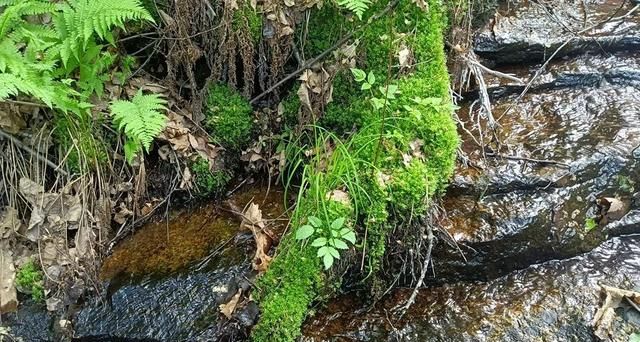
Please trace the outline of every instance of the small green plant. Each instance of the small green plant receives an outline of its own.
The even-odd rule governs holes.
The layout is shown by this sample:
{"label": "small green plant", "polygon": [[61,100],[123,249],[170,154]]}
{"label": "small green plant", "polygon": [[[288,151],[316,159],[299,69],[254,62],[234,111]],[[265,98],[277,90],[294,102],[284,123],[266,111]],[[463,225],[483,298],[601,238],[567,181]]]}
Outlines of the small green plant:
{"label": "small green plant", "polygon": [[375,110],[381,110],[392,101],[396,99],[395,95],[399,93],[398,86],[394,84],[389,84],[385,86],[378,86],[378,93],[373,91],[373,87],[376,83],[376,79],[375,75],[371,70],[368,74],[361,69],[353,68],[351,70],[357,83],[361,83],[361,90],[369,91],[371,96],[369,100]]}
{"label": "small green plant", "polygon": [[[69,0],[56,3],[42,0],[6,0],[0,2],[4,9],[0,15],[0,74],[0,100],[23,94],[29,95],[50,107],[65,111],[71,111],[82,114],[91,106],[85,101],[91,93],[101,94],[105,79],[104,72],[113,62],[114,56],[104,51],[104,46],[98,44],[98,39],[114,44],[114,39],[111,29],[116,28],[124,29],[125,21],[154,21],[148,12],[143,8],[138,0]],[[51,16],[50,24],[37,24],[27,18],[39,16]],[[72,78],[79,69],[79,76],[76,82]]]}
{"label": "small green plant", "polygon": [[371,0],[337,0],[337,4],[351,11],[361,20],[364,13],[369,7],[372,2]]}
{"label": "small green plant", "polygon": [[43,274],[34,261],[30,261],[19,269],[16,275],[16,286],[21,292],[31,294],[32,299],[37,302],[44,300]]}
{"label": "small green plant", "polygon": [[585,231],[588,232],[589,232],[597,228],[598,227],[598,223],[597,223],[595,218],[590,217],[585,220]]}
{"label": "small green plant", "polygon": [[355,232],[350,228],[345,226],[345,218],[341,217],[337,218],[326,227],[322,220],[314,216],[308,216],[307,219],[308,224],[299,227],[296,233],[296,240],[306,240],[313,236],[319,236],[312,241],[311,245],[318,248],[317,252],[317,256],[323,260],[325,270],[331,268],[335,259],[340,259],[340,252],[337,250],[345,250],[349,248],[347,241],[354,245],[356,241]]}
{"label": "small green plant", "polygon": [[157,94],[143,94],[140,89],[131,101],[119,100],[113,101],[110,107],[113,117],[113,121],[120,131],[124,132],[126,136],[126,142],[124,148],[126,160],[131,163],[138,153],[143,150],[148,152],[151,144],[157,135],[164,129],[166,122],[166,116],[160,112],[167,109],[165,106],[167,101]]}

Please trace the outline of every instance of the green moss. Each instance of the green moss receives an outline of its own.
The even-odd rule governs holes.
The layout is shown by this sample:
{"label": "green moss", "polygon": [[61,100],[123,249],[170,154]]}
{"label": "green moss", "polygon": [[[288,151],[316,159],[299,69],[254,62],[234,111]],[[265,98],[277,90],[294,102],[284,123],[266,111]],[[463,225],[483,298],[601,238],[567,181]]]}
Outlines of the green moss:
{"label": "green moss", "polygon": [[[306,316],[308,305],[318,297],[327,286],[326,280],[320,260],[316,255],[318,249],[308,244],[302,244],[290,234],[281,243],[278,254],[269,267],[268,271],[258,281],[257,286],[258,290],[257,299],[261,305],[261,316],[259,322],[252,330],[252,341],[294,341],[300,334],[300,327]],[[339,202],[323,198],[322,203],[317,202],[311,197],[307,197],[306,202],[300,204],[306,213],[324,212],[326,216],[325,221],[331,222],[333,218],[350,216],[353,212],[350,206],[346,206]],[[297,227],[301,221],[297,220],[292,227]]]}
{"label": "green moss", "polygon": [[233,24],[236,31],[245,29],[249,31],[254,42],[258,42],[262,36],[262,30],[263,20],[262,15],[252,8],[251,7],[248,2],[243,2],[240,8],[234,12],[234,17]]}
{"label": "green moss", "polygon": [[199,195],[205,197],[222,193],[232,177],[226,170],[218,170],[212,171],[208,161],[202,158],[198,158],[191,166],[191,171],[194,173],[195,183]]}
{"label": "green moss", "polygon": [[30,261],[19,269],[16,275],[16,286],[21,292],[30,293],[33,300],[37,302],[40,302],[44,300],[43,275],[38,265],[34,261]]}
{"label": "green moss", "polygon": [[252,108],[248,101],[238,93],[225,85],[213,85],[209,90],[209,92],[206,103],[205,116],[205,127],[212,137],[215,142],[228,149],[235,150],[240,150],[246,147],[250,140],[253,129],[253,123]]}
{"label": "green moss", "polygon": [[[365,59],[357,61],[361,69],[374,72],[383,83],[389,57],[396,55],[398,37],[404,36],[404,42],[413,52],[417,62],[413,73],[391,82],[398,84],[400,93],[390,105],[384,121],[381,113],[373,110],[366,94],[349,78],[348,72],[339,76],[334,84],[334,102],[328,106],[323,120],[324,124],[346,131],[355,125],[359,129],[346,144],[349,153],[335,151],[323,177],[317,178],[318,168],[313,168],[303,176],[311,185],[296,211],[306,215],[322,209],[305,203],[318,203],[327,189],[346,188],[353,199],[354,210],[349,218],[363,224],[360,237],[366,229],[368,238],[363,243],[367,258],[367,274],[374,274],[379,270],[389,232],[394,225],[389,218],[400,222],[412,215],[424,213],[431,198],[443,190],[453,172],[459,140],[451,113],[448,76],[443,45],[443,28],[446,23],[439,0],[429,0],[429,12],[422,11],[409,1],[401,2],[393,13],[373,23],[358,37]],[[339,278],[325,278],[313,249],[294,241],[289,234],[268,271],[259,282],[261,293],[259,297],[262,316],[252,335],[254,341],[293,341],[299,334],[299,329],[309,305],[318,298],[320,288],[332,288],[327,283],[339,282]],[[342,29],[355,25],[341,16],[335,8],[328,6],[315,16],[316,26],[309,28],[311,49],[320,51],[334,43]],[[379,0],[370,12],[376,12],[388,4]],[[356,173],[344,172],[350,164]],[[374,286],[381,284],[373,277],[370,282]]]}

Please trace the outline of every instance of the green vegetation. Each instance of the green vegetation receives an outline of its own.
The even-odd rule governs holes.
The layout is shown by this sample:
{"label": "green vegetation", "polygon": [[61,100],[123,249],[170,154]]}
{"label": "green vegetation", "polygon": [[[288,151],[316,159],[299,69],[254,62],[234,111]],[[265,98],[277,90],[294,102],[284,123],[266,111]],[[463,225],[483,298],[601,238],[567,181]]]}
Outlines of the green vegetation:
{"label": "green vegetation", "polygon": [[223,170],[212,171],[209,164],[208,160],[202,158],[198,158],[195,163],[191,165],[191,169],[194,174],[196,187],[198,190],[198,194],[205,197],[222,193],[228,183],[231,179],[231,175],[227,172]]}
{"label": "green vegetation", "polygon": [[[113,42],[114,38],[110,30],[115,27],[124,29],[124,24],[126,20],[152,21],[151,17],[138,0],[113,0],[109,1],[71,0],[57,4],[48,1],[32,0],[9,0],[2,3],[6,7],[0,16],[0,93],[0,100],[20,94],[29,95],[41,101],[49,107],[58,109],[64,112],[72,111],[80,115],[85,113],[90,106],[85,100],[93,93],[100,94],[101,88],[98,84],[105,80],[95,71],[102,71],[112,63],[114,57],[104,51],[104,47],[98,44],[98,39]],[[30,23],[26,17],[35,15],[51,15],[53,24],[41,25]],[[67,77],[79,70],[80,75],[77,83]]]}
{"label": "green vegetation", "polygon": [[242,32],[246,28],[251,35],[254,42],[258,42],[262,36],[262,30],[263,20],[262,15],[252,8],[249,2],[242,2],[241,7],[234,12],[234,19],[233,23],[236,32]]}
{"label": "green vegetation", "polygon": [[[432,198],[443,190],[453,172],[456,152],[459,144],[449,94],[449,81],[445,61],[442,31],[446,21],[439,1],[431,0],[428,12],[409,2],[400,3],[393,13],[371,24],[358,39],[366,60],[361,62],[360,69],[338,75],[334,84],[334,101],[328,106],[322,122],[346,132],[354,124],[360,129],[344,142],[325,130],[314,126],[310,135],[311,146],[304,146],[302,137],[292,143],[308,153],[302,156],[290,147],[287,160],[301,170],[302,184],[292,225],[296,227],[303,227],[310,216],[321,216],[321,222],[334,222],[341,217],[366,240],[355,241],[360,253],[365,253],[367,271],[365,278],[375,275],[379,268],[390,228],[397,223],[425,213]],[[291,234],[283,239],[279,252],[266,273],[258,283],[262,317],[252,333],[253,341],[293,341],[299,334],[299,329],[309,305],[340,282],[339,276],[323,273],[316,246],[305,239],[301,244]],[[414,69],[406,76],[391,80],[377,81],[387,74],[389,56],[396,56],[401,42],[411,49],[417,61]],[[327,38],[338,36],[335,32],[352,25],[328,5],[312,21],[320,29],[309,29],[311,33]],[[331,44],[310,38],[312,48]],[[345,253],[340,259],[347,264],[353,258],[353,253]],[[309,232],[308,227],[295,231],[302,238]],[[381,1],[371,7],[377,11],[387,5]],[[310,161],[304,158],[310,151]],[[370,281],[375,284],[375,276]]]}
{"label": "green vegetation", "polygon": [[124,132],[126,136],[126,141],[124,148],[126,159],[130,164],[137,154],[144,149],[148,153],[151,144],[156,136],[164,129],[166,122],[166,116],[159,111],[166,110],[166,101],[160,95],[154,94],[144,95],[140,89],[131,101],[117,100],[111,103],[110,108],[113,114],[113,121],[120,131]]}
{"label": "green vegetation", "polygon": [[590,217],[585,220],[585,225],[584,225],[586,233],[587,232],[589,232],[597,228],[598,226],[598,224],[595,218]]}
{"label": "green vegetation", "polygon": [[34,261],[30,261],[19,269],[16,275],[16,280],[15,280],[17,288],[22,292],[29,293],[34,301],[39,302],[44,301],[43,275],[38,265]]}
{"label": "green vegetation", "polygon": [[240,150],[246,147],[250,140],[253,128],[253,123],[252,108],[248,101],[238,93],[226,85],[213,85],[209,90],[209,92],[206,103],[206,112],[205,127],[215,142],[228,149],[235,150]]}

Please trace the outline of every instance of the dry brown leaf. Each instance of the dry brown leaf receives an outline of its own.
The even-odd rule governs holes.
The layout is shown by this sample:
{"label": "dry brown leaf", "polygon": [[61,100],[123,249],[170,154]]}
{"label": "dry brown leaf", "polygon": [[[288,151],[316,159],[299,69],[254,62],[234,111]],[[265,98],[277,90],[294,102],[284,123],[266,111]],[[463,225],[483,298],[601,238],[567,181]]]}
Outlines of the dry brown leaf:
{"label": "dry brown leaf", "polygon": [[18,306],[17,293],[14,283],[15,277],[15,269],[11,249],[8,241],[0,241],[0,313],[14,312]]}
{"label": "dry brown leaf", "polygon": [[271,261],[271,257],[267,253],[271,247],[272,241],[270,237],[264,232],[265,224],[262,216],[262,212],[257,204],[251,203],[247,208],[243,214],[243,219],[241,225],[241,229],[245,229],[250,231],[253,233],[256,244],[256,253],[253,260],[253,268],[260,273],[262,273],[266,271]]}
{"label": "dry brown leaf", "polygon": [[604,285],[600,287],[606,292],[606,297],[605,301],[596,313],[591,323],[592,327],[594,328],[594,332],[597,337],[604,341],[609,340],[612,336],[611,325],[616,316],[615,309],[619,307],[623,299],[631,301],[637,305],[640,304],[640,292],[626,290]]}
{"label": "dry brown leaf", "polygon": [[29,203],[32,209],[30,221],[26,231],[24,234],[28,239],[35,242],[39,238],[42,228],[52,231],[56,231],[62,229],[76,229],[84,211],[79,197],[63,194],[45,192],[41,185],[32,181],[27,178],[21,178],[19,184],[19,189],[21,194]]}
{"label": "dry brown leaf", "polygon": [[242,293],[242,289],[238,289],[238,292],[226,303],[219,306],[220,311],[227,319],[231,319],[234,312],[239,302]]}
{"label": "dry brown leaf", "polygon": [[341,190],[334,190],[332,191],[327,193],[326,197],[331,200],[342,203],[342,204],[346,205],[350,205],[350,200],[349,195],[345,192]]}
{"label": "dry brown leaf", "polygon": [[185,189],[185,190],[193,188],[192,179],[192,175],[190,169],[187,167],[185,167],[182,174],[182,179],[180,185],[180,189]]}
{"label": "dry brown leaf", "polygon": [[5,239],[11,236],[20,229],[22,223],[18,216],[18,212],[15,208],[11,207],[5,207],[3,211],[0,214],[0,239]]}

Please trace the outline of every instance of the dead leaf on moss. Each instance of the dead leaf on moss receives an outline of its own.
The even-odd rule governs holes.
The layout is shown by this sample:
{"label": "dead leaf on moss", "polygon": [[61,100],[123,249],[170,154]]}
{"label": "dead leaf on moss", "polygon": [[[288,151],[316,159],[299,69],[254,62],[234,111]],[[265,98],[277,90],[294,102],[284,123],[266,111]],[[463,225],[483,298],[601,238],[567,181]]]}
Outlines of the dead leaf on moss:
{"label": "dead leaf on moss", "polygon": [[247,208],[243,214],[243,219],[241,224],[241,228],[252,232],[256,243],[256,253],[253,260],[253,268],[257,271],[261,273],[266,271],[271,261],[271,257],[267,253],[271,247],[272,240],[265,232],[265,223],[262,216],[262,212],[257,204],[251,203]]}
{"label": "dead leaf on moss", "polygon": [[220,311],[227,319],[231,319],[233,314],[235,310],[238,305],[242,292],[242,289],[238,289],[238,291],[227,303],[219,305]]}
{"label": "dead leaf on moss", "polygon": [[349,195],[345,192],[341,190],[334,190],[327,193],[327,199],[341,203],[345,205],[350,205],[350,200]]}

